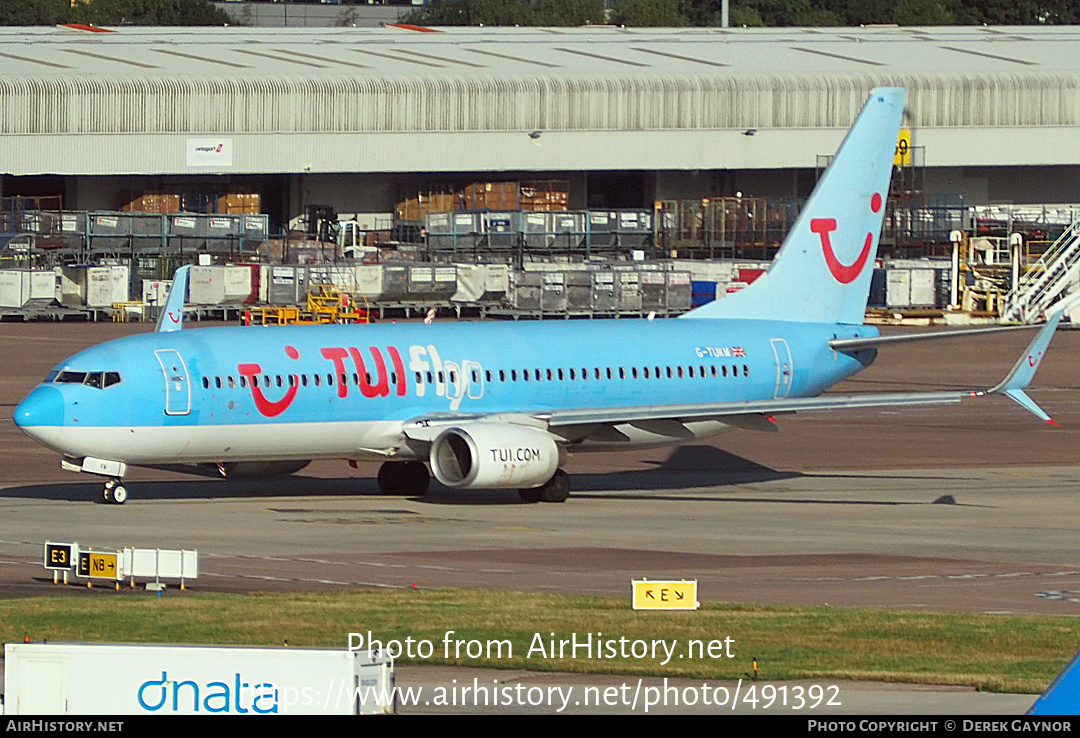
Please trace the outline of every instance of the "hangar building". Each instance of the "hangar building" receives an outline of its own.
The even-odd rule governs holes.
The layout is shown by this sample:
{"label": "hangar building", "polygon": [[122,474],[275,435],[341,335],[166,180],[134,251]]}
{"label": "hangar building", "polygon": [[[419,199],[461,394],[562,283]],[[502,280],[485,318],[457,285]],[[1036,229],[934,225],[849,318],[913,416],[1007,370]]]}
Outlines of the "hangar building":
{"label": "hangar building", "polygon": [[909,89],[907,120],[922,190],[928,198],[961,196],[966,204],[1074,202],[1080,195],[1080,27],[863,28],[837,29],[423,28],[392,26],[383,28],[262,29],[228,28],[149,29],[5,28],[0,36],[0,189],[3,195],[60,196],[64,209],[116,209],[137,191],[170,191],[210,198],[223,191],[256,192],[275,226],[315,203],[328,203],[341,212],[383,212],[427,183],[529,178],[568,180],[571,207],[646,207],[656,200],[733,196],[797,198],[810,191],[824,156],[834,151],[872,87],[899,84]]}

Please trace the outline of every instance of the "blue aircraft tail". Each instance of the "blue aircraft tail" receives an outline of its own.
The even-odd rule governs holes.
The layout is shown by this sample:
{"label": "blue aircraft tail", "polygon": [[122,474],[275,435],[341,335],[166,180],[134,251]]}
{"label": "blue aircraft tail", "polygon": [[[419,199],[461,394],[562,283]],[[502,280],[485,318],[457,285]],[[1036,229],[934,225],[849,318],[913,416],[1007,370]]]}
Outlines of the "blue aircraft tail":
{"label": "blue aircraft tail", "polygon": [[769,271],[747,288],[689,312],[683,318],[750,318],[810,322],[862,324],[885,210],[905,96],[904,88],[875,88],[779,250]]}
{"label": "blue aircraft tail", "polygon": [[184,308],[186,300],[190,266],[186,265],[177,269],[174,276],[172,287],[158,320],[156,332],[167,332],[181,330],[183,322]]}
{"label": "blue aircraft tail", "polygon": [[1080,715],[1080,652],[1078,652],[1051,684],[1047,688],[1027,712],[1028,715]]}

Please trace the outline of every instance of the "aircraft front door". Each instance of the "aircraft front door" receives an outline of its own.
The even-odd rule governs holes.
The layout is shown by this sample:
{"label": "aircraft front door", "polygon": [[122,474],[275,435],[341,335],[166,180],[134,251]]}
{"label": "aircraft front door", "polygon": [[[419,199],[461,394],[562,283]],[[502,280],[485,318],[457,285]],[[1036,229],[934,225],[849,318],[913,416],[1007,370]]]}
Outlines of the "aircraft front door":
{"label": "aircraft front door", "polygon": [[785,339],[773,338],[771,343],[776,359],[777,375],[774,399],[780,399],[787,398],[791,390],[793,378],[793,364],[790,349]]}
{"label": "aircraft front door", "polygon": [[178,351],[171,349],[161,349],[154,352],[157,359],[163,370],[166,388],[165,405],[165,414],[170,415],[186,415],[190,413],[191,405],[191,391],[188,370]]}

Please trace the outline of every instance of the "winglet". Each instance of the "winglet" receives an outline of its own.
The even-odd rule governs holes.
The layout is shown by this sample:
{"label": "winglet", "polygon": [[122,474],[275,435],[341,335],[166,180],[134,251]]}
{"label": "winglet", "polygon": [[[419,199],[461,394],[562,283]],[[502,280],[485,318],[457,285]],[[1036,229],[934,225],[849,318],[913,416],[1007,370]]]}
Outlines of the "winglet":
{"label": "winglet", "polygon": [[172,287],[158,321],[156,329],[157,332],[169,332],[182,329],[183,313],[187,290],[190,268],[188,264],[176,270]]}
{"label": "winglet", "polygon": [[1058,425],[1023,391],[1034,377],[1063,315],[1063,311],[1059,311],[1049,319],[1032,341],[1026,350],[1003,381],[993,388],[987,391],[986,394],[1004,394],[1035,415],[1049,424]]}

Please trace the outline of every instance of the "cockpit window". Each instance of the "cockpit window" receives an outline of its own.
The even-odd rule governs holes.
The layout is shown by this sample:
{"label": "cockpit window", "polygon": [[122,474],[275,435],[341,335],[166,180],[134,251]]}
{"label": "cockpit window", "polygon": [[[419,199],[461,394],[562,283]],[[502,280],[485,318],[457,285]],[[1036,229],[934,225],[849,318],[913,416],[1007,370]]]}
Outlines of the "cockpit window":
{"label": "cockpit window", "polygon": [[47,381],[54,381],[58,383],[87,385],[99,389],[104,389],[121,382],[120,372],[111,371],[103,372],[90,372],[68,371],[53,372]]}
{"label": "cockpit window", "polygon": [[85,383],[87,372],[65,371],[61,371],[56,378],[56,383],[84,384]]}

